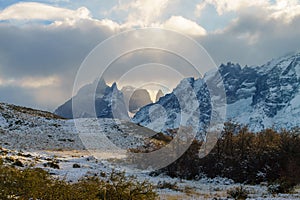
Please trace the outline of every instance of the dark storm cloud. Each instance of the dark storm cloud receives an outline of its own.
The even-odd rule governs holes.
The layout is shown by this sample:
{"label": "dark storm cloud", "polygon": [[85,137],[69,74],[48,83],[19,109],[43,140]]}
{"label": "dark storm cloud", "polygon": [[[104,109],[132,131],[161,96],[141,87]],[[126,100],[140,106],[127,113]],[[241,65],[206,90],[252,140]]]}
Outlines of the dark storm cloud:
{"label": "dark storm cloud", "polygon": [[67,26],[57,27],[48,27],[39,25],[22,27],[18,27],[7,24],[0,24],[0,64],[1,76],[15,77],[16,78],[22,76],[46,76],[56,74],[63,74],[67,72],[74,71],[78,68],[85,57],[97,44],[112,34],[107,28],[96,27],[91,24],[83,24],[76,27]]}
{"label": "dark storm cloud", "polygon": [[34,93],[33,95],[32,90],[22,90],[18,87],[12,86],[6,86],[4,87],[0,86],[0,102],[11,103],[9,104],[25,105],[37,108],[37,103],[34,98]]}

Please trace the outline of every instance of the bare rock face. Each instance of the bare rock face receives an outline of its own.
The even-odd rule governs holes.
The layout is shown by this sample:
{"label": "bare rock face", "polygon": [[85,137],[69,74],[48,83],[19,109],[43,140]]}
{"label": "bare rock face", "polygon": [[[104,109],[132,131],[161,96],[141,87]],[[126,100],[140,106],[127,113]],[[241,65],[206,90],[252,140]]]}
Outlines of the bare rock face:
{"label": "bare rock face", "polygon": [[121,91],[123,94],[125,103],[127,108],[129,108],[129,101],[136,88],[135,88],[131,86],[124,86],[121,90]]}
{"label": "bare rock face", "polygon": [[155,102],[158,102],[160,98],[164,96],[164,92],[163,94],[162,90],[159,90],[156,95],[156,99]]}
{"label": "bare rock face", "polygon": [[145,89],[136,89],[132,94],[129,100],[129,111],[132,113],[136,113],[140,108],[149,104],[154,103],[151,100],[149,92]]}

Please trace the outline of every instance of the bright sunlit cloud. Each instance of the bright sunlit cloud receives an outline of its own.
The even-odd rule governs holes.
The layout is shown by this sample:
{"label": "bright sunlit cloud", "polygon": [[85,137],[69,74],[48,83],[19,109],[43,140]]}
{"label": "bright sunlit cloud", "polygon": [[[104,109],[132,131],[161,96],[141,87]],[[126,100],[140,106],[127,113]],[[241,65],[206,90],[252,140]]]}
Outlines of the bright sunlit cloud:
{"label": "bright sunlit cloud", "polygon": [[138,26],[145,27],[157,22],[160,18],[161,16],[164,12],[167,6],[170,2],[170,0],[132,0],[134,1],[127,2],[119,1],[118,5],[112,8],[113,9],[109,12],[128,12],[127,17],[125,22],[126,26],[131,26],[129,27]]}
{"label": "bright sunlit cloud", "polygon": [[273,5],[268,7],[271,13],[271,17],[277,19],[282,19],[286,22],[288,23],[290,22],[296,17],[300,15],[300,5],[298,0],[278,0],[275,2],[277,3]]}
{"label": "bright sunlit cloud", "polygon": [[0,87],[7,86],[11,86],[25,88],[30,88],[34,89],[51,86],[59,86],[61,83],[60,79],[58,77],[54,76],[51,76],[47,77],[26,77],[19,79],[15,79],[13,78],[9,79],[5,79],[0,77]]}
{"label": "bright sunlit cloud", "polygon": [[203,36],[207,34],[206,30],[195,22],[182,17],[183,16],[172,16],[171,18],[166,21],[163,25],[163,27],[169,29],[178,31],[185,34],[197,36]]}
{"label": "bright sunlit cloud", "polygon": [[40,3],[30,2],[25,3],[24,1],[24,3],[20,3],[14,4],[6,8],[2,11],[0,13],[0,20],[52,20],[73,19],[73,20],[80,19],[86,19],[90,18],[90,13],[88,9],[84,7],[79,8],[76,10],[71,10],[63,8],[56,7]]}
{"label": "bright sunlit cloud", "polygon": [[268,14],[268,19],[282,19],[288,23],[296,17],[300,15],[300,9],[299,0],[276,0],[275,2],[268,0],[258,0],[254,1],[250,0],[240,0],[236,1],[230,0],[204,0],[196,6],[195,14],[200,16],[204,9],[209,5],[214,6],[217,12],[220,16],[224,14],[229,12],[233,12],[242,13],[242,12],[252,8],[258,8],[262,11]]}

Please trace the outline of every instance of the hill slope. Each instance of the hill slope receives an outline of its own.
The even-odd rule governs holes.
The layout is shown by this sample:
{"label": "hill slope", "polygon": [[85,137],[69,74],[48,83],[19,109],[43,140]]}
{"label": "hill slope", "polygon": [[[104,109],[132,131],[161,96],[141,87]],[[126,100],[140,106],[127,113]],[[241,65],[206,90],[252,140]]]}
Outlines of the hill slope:
{"label": "hill slope", "polygon": [[[97,144],[97,149],[102,149],[104,153],[111,149],[116,149],[126,153],[128,148],[136,148],[143,145],[147,136],[156,134],[154,132],[148,129],[127,121],[101,118],[97,119],[89,118],[73,119],[67,120],[51,113],[12,105],[0,103],[0,146],[10,149],[29,150],[83,150],[87,148],[91,145]],[[83,143],[88,139],[92,139],[93,143]]]}

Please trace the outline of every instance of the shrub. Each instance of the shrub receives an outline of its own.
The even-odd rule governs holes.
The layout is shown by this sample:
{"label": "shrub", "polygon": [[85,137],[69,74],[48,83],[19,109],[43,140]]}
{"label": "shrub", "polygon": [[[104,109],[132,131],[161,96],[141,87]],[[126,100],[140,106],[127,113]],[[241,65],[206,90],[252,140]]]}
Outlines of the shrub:
{"label": "shrub", "polygon": [[165,181],[161,182],[159,181],[157,185],[157,188],[162,189],[179,190],[178,189],[178,187],[176,182],[174,183],[167,182]]}
{"label": "shrub", "polygon": [[81,166],[80,165],[75,163],[74,165],[73,163],[73,168],[80,168]]}
{"label": "shrub", "polygon": [[140,182],[136,180],[136,178],[132,176],[128,177],[125,176],[125,172],[117,172],[113,171],[107,180],[101,184],[99,195],[100,199],[107,199],[115,200],[113,199],[135,200],[152,200],[156,198],[157,196],[155,192],[153,191],[153,187],[148,181],[144,181]]}
{"label": "shrub", "polygon": [[55,162],[53,160],[52,162],[48,162],[43,164],[44,167],[49,167],[55,169],[60,169],[59,165]]}
{"label": "shrub", "polygon": [[243,200],[247,199],[248,194],[249,192],[241,186],[239,187],[237,187],[233,189],[227,191],[227,193],[229,196],[230,197],[235,199],[236,200]]}
{"label": "shrub", "polygon": [[268,192],[272,194],[284,193],[288,193],[292,192],[296,184],[288,180],[284,179],[282,179],[275,181],[268,185]]}
{"label": "shrub", "polygon": [[13,164],[14,166],[23,167],[24,167],[23,163],[19,160],[16,160]]}
{"label": "shrub", "polygon": [[106,180],[101,180],[98,178],[87,178],[79,181],[73,184],[60,180],[55,179],[49,175],[49,173],[41,169],[30,169],[20,170],[16,168],[2,165],[0,159],[0,199],[6,200],[13,199],[36,199],[59,200],[95,200],[99,199],[114,200],[122,199],[129,200],[147,199],[152,200],[156,198],[156,194],[153,190],[152,185],[146,181],[142,182],[138,182],[134,177],[126,177],[125,173],[113,172],[111,174]]}

